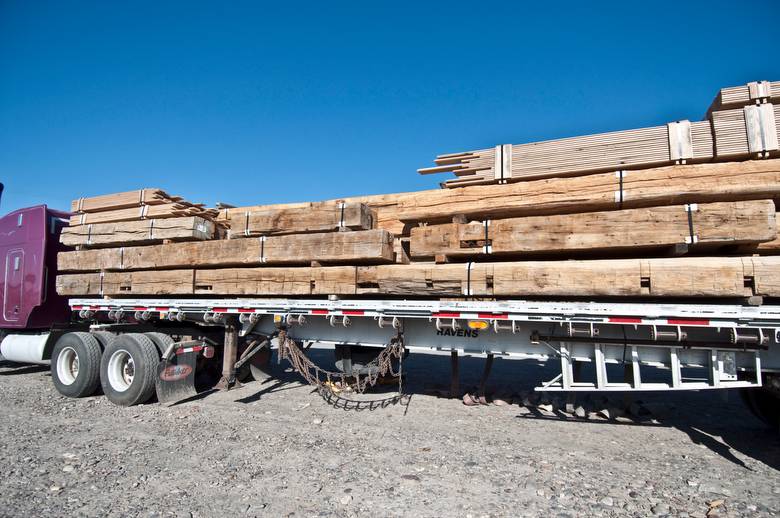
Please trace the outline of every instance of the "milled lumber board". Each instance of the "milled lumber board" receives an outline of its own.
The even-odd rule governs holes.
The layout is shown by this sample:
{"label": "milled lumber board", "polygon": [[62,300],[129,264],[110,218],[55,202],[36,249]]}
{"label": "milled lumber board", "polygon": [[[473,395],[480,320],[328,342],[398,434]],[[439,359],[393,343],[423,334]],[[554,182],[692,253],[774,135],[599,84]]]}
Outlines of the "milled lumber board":
{"label": "milled lumber board", "polygon": [[541,216],[424,226],[412,228],[410,241],[411,255],[414,259],[429,258],[442,254],[451,257],[467,257],[483,254],[491,256],[513,255],[536,252],[634,250],[679,244],[741,244],[771,241],[777,237],[774,202],[770,200],[746,201],[667,206],[576,214]]}
{"label": "milled lumber board", "polygon": [[157,188],[147,188],[137,190],[87,197],[82,197],[71,202],[71,212],[96,212],[141,206],[142,205],[154,205],[167,203],[171,201],[171,197],[162,190]]}
{"label": "milled lumber board", "polygon": [[82,225],[63,228],[60,238],[60,243],[67,246],[99,247],[150,244],[159,243],[165,240],[183,241],[192,240],[205,240],[215,238],[215,226],[214,222],[198,217],[192,217],[155,219]]}
{"label": "milled lumber board", "polygon": [[273,295],[323,295],[327,294],[356,295],[356,266],[344,266],[342,267],[256,268],[200,269],[195,272],[195,294],[268,296]]}
{"label": "milled lumber board", "polygon": [[60,252],[58,256],[58,271],[134,270],[190,267],[245,266],[281,264],[300,265],[309,264],[313,261],[324,263],[380,264],[393,262],[394,258],[392,235],[384,230],[363,231],[310,234],[301,234],[255,238],[176,243],[146,246]]}
{"label": "milled lumber board", "polygon": [[357,203],[320,202],[297,208],[287,208],[256,210],[248,210],[243,213],[234,211],[228,214],[228,220],[230,227],[230,238],[236,238],[264,235],[274,235],[336,231],[343,229],[356,230],[367,230],[372,228],[372,212],[366,204]]}
{"label": "milled lumber board", "polygon": [[206,209],[199,206],[186,203],[175,202],[156,205],[145,205],[137,207],[91,213],[82,213],[71,215],[69,222],[70,226],[115,222],[131,221],[155,218],[167,218],[191,216],[197,216],[212,219],[219,213],[214,209]]}
{"label": "milled lumber board", "polygon": [[91,295],[177,295],[193,294],[194,286],[194,270],[190,269],[174,270],[119,272],[91,273],[67,274],[58,274],[56,281],[57,293],[62,296]]}
{"label": "milled lumber board", "polygon": [[[643,297],[741,297],[755,295],[776,296],[780,291],[780,258],[762,258],[761,269],[755,269],[755,281],[753,281],[753,258],[686,257],[667,259],[629,259],[578,261],[537,261],[494,263],[452,264],[437,265],[433,264],[387,265],[357,268],[358,293],[409,296],[502,296]],[[759,288],[755,291],[745,283],[748,277]]]}
{"label": "milled lumber board", "polygon": [[682,165],[626,172],[621,175],[613,172],[580,177],[547,179],[501,185],[476,186],[425,192],[406,196],[398,201],[397,217],[403,222],[447,222],[454,213],[476,218],[495,218],[589,212],[678,204],[774,198],[780,195],[780,159],[737,162]]}

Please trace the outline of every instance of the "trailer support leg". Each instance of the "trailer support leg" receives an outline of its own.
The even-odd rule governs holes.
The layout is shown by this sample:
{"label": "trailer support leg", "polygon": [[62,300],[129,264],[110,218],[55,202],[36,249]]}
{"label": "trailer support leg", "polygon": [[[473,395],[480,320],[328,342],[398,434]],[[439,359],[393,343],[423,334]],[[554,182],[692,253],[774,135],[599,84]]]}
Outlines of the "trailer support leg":
{"label": "trailer support leg", "polygon": [[218,390],[230,390],[231,388],[240,386],[236,379],[236,371],[235,366],[237,361],[238,351],[237,343],[238,341],[238,326],[234,320],[229,320],[225,326],[225,332],[223,356],[222,376],[216,387]]}
{"label": "trailer support leg", "polygon": [[486,360],[482,376],[480,381],[479,392],[478,398],[480,403],[484,405],[488,404],[485,393],[486,389],[487,380],[489,376],[491,371],[494,358],[494,354],[488,353],[486,357]]}
{"label": "trailer support leg", "polygon": [[451,350],[451,375],[450,398],[460,398],[459,375],[459,352],[456,350]]}

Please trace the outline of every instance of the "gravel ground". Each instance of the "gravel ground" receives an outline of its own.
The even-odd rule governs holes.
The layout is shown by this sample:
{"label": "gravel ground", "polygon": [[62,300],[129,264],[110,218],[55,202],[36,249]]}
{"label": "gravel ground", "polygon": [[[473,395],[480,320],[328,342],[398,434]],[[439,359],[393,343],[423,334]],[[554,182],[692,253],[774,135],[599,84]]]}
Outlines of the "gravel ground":
{"label": "gravel ground", "polygon": [[[609,421],[594,415],[584,420],[516,404],[467,407],[461,401],[436,397],[436,389],[448,385],[448,358],[414,355],[406,361],[408,402],[376,410],[352,411],[333,409],[293,374],[278,367],[278,378],[263,383],[251,382],[234,391],[214,393],[172,407],[155,403],[129,408],[116,407],[100,396],[76,400],[62,398],[53,388],[47,369],[0,364],[1,423],[0,512],[3,516],[468,516],[768,516],[780,515],[780,439],[745,410],[737,394],[683,393],[641,397],[653,414]],[[518,400],[549,371],[533,364],[497,360],[490,384]],[[460,366],[464,388],[476,383],[483,360],[470,357]],[[592,411],[602,406],[621,406],[618,402],[579,398]]]}

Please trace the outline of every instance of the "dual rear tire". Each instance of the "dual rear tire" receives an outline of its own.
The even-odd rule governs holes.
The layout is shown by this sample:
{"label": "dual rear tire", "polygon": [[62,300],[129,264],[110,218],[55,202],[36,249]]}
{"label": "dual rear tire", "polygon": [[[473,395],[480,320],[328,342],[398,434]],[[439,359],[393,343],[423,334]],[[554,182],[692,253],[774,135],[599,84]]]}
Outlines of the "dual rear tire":
{"label": "dual rear tire", "polygon": [[144,403],[154,395],[157,364],[161,357],[161,350],[174,341],[170,336],[160,333],[130,333],[117,336],[104,332],[91,333],[81,332],[65,333],[55,344],[51,359],[51,373],[55,388],[63,395],[69,397],[85,397],[95,394],[99,385],[108,399],[117,405],[128,406]]}

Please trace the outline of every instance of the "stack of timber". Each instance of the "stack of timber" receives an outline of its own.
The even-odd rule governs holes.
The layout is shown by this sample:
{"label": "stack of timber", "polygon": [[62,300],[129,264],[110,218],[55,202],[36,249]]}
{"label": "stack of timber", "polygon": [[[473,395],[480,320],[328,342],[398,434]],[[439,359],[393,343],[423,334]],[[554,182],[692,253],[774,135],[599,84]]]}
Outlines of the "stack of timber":
{"label": "stack of timber", "polygon": [[173,196],[160,189],[152,188],[146,188],[138,190],[76,199],[71,204],[71,210],[73,214],[70,219],[70,226],[106,223],[193,216],[211,220],[215,219],[219,212],[215,209],[208,209],[202,204],[192,203],[178,196]]}
{"label": "stack of timber", "polygon": [[[180,217],[141,219],[67,227],[61,236],[61,243],[78,248],[58,254],[58,292],[64,295],[125,295],[242,294],[327,295],[337,293],[355,293],[357,266],[392,263],[395,259],[393,234],[384,229],[375,227],[375,213],[366,204],[354,201],[329,202],[234,209],[201,209],[207,217]],[[163,206],[161,190],[145,190],[74,201],[74,205],[87,215],[138,209],[142,199],[154,201],[148,208]],[[219,225],[226,227],[227,232],[218,232]],[[102,212],[85,212],[98,209]]]}
{"label": "stack of timber", "polygon": [[725,88],[719,93],[703,121],[693,122],[686,120],[671,122],[667,125],[522,144],[505,144],[486,149],[440,155],[435,158],[436,166],[419,169],[419,174],[454,173],[456,178],[444,181],[442,187],[450,188],[497,183],[501,184],[535,179],[592,174],[612,170],[638,170],[667,165],[770,157],[779,155],[780,107],[780,92],[780,82],[761,81],[738,87]]}

